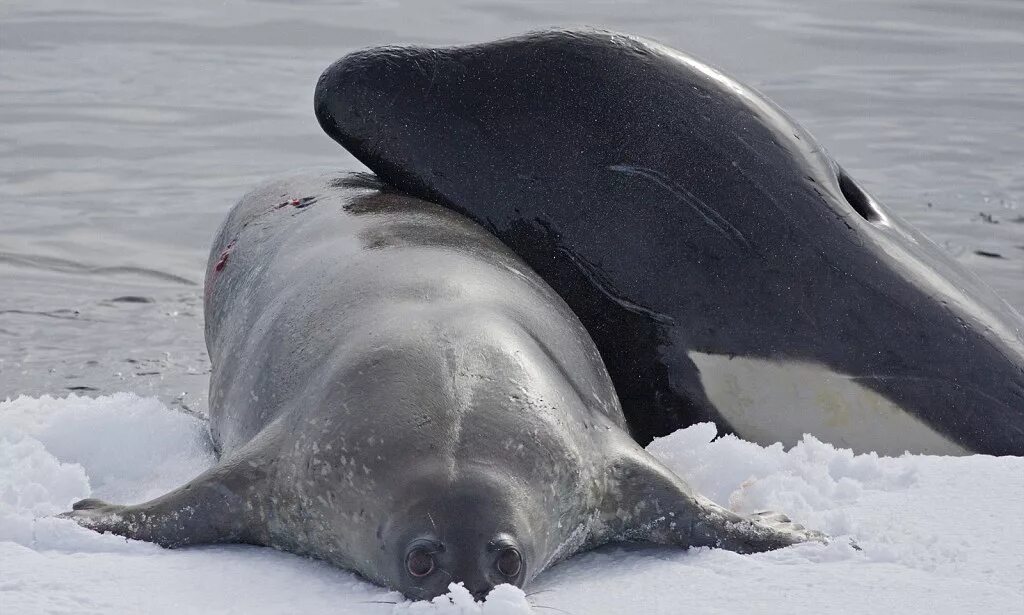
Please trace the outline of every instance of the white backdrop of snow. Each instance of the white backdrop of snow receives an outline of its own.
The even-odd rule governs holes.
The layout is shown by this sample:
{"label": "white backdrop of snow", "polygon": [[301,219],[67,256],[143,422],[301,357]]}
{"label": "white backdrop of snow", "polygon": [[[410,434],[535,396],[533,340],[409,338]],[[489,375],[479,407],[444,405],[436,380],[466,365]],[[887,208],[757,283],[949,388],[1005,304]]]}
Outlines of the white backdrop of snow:
{"label": "white backdrop of snow", "polygon": [[807,436],[788,452],[779,445],[763,447],[729,436],[716,439],[715,426],[702,423],[653,442],[648,449],[707,496],[741,513],[773,509],[835,537],[830,545],[803,545],[746,557],[717,549],[682,550],[647,546],[612,546],[572,558],[540,576],[526,591],[503,585],[477,604],[461,586],[431,602],[412,602],[324,563],[264,548],[236,545],[171,550],[110,535],[100,535],[54,517],[79,499],[92,496],[118,502],[142,502],[181,484],[214,462],[204,422],[171,410],[155,400],[118,393],[108,397],[20,398],[0,403],[0,612],[7,614],[56,613],[376,613],[509,615],[535,613],[766,613],[1024,613],[1024,457],[856,456]]}

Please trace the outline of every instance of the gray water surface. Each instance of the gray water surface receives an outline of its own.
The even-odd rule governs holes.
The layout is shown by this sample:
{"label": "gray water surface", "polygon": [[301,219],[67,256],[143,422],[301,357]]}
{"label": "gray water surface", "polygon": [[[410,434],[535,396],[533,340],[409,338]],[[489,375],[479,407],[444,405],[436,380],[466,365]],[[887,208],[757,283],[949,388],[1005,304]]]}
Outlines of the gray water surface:
{"label": "gray water surface", "polygon": [[248,188],[270,176],[308,167],[359,169],[360,165],[321,132],[311,112],[313,85],[321,70],[343,53],[370,45],[412,43],[438,45],[482,41],[548,26],[593,25],[647,36],[694,54],[766,93],[806,127],[878,199],[920,228],[990,284],[1018,310],[1024,310],[1024,2],[1017,0],[842,0],[739,0],[572,2],[306,1],[4,0],[0,7],[0,396],[130,391],[157,396],[177,406],[204,412],[209,367],[202,334],[202,280],[209,244],[225,212]]}

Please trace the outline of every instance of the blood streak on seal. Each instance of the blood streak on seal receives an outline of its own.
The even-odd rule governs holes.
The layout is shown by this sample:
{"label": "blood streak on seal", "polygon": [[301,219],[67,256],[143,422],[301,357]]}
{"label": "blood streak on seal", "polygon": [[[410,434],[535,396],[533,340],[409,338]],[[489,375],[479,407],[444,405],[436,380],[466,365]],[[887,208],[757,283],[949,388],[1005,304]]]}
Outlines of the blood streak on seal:
{"label": "blood streak on seal", "polygon": [[218,272],[222,271],[226,264],[229,258],[231,252],[235,244],[232,242],[222,251],[218,259],[214,265],[214,271]]}

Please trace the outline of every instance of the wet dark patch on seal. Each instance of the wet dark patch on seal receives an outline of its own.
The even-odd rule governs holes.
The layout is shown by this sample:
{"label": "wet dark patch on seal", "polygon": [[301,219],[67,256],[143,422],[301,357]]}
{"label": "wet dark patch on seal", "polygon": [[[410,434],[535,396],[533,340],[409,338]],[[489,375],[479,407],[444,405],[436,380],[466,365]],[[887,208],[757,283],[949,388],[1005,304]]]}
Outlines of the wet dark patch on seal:
{"label": "wet dark patch on seal", "polygon": [[398,191],[395,188],[385,183],[373,173],[359,172],[345,175],[333,180],[328,184],[333,188],[337,188],[341,189],[352,188],[374,190],[384,193],[394,193]]}
{"label": "wet dark patch on seal", "polygon": [[367,249],[379,249],[401,246],[435,246],[450,250],[474,252],[480,250],[491,250],[501,242],[490,235],[482,235],[462,217],[448,208],[408,196],[392,190],[387,192],[374,188],[378,181],[375,176],[370,175],[349,181],[344,177],[331,183],[346,190],[353,187],[370,189],[375,191],[358,197],[342,207],[347,214],[389,217],[357,234]]}

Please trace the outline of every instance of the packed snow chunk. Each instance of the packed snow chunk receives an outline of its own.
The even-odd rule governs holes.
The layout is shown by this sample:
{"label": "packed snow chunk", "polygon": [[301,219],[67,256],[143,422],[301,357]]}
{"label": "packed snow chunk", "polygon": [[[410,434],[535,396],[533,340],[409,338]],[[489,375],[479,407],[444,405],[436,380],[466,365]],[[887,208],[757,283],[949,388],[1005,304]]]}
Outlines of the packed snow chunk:
{"label": "packed snow chunk", "polygon": [[68,510],[75,501],[92,496],[122,503],[147,501],[182,483],[209,467],[213,460],[205,423],[197,418],[170,411],[158,401],[124,393],[107,397],[93,398],[71,395],[63,399],[22,397],[0,403],[0,539],[39,549],[57,549],[71,552],[152,550],[153,545],[126,545],[123,539],[98,534],[52,516]]}
{"label": "packed snow chunk", "polygon": [[89,477],[94,497],[125,503],[134,503],[152,499],[181,484],[209,467],[214,459],[206,423],[198,418],[181,412],[171,411],[156,399],[139,397],[129,393],[120,393],[110,396],[93,398],[71,395],[63,399],[45,396],[37,399],[22,396],[12,401],[0,402],[0,433],[19,430],[42,443],[48,451],[62,462],[79,464]]}
{"label": "packed snow chunk", "polygon": [[[915,482],[916,468],[914,463],[887,466],[879,462],[879,457],[873,453],[855,456],[849,449],[838,449],[809,435],[787,452],[780,443],[765,448],[730,435],[715,439],[717,431],[713,423],[702,423],[654,440],[647,449],[691,484],[696,491],[739,512],[755,512],[766,508],[783,507],[790,516],[856,500],[864,488],[906,488]],[[791,498],[784,502],[779,498]]]}
{"label": "packed snow chunk", "polygon": [[34,524],[36,519],[68,510],[68,503],[89,495],[89,484],[86,475],[80,465],[59,462],[39,441],[13,430],[9,431],[0,426],[0,541],[9,541],[31,546],[34,538]]}
{"label": "packed snow chunk", "polygon": [[451,583],[448,588],[450,593],[435,598],[430,601],[407,602],[396,605],[393,614],[416,615],[527,615],[533,612],[524,592],[519,588],[506,584],[495,587],[483,601],[476,602],[468,590],[460,583]]}

